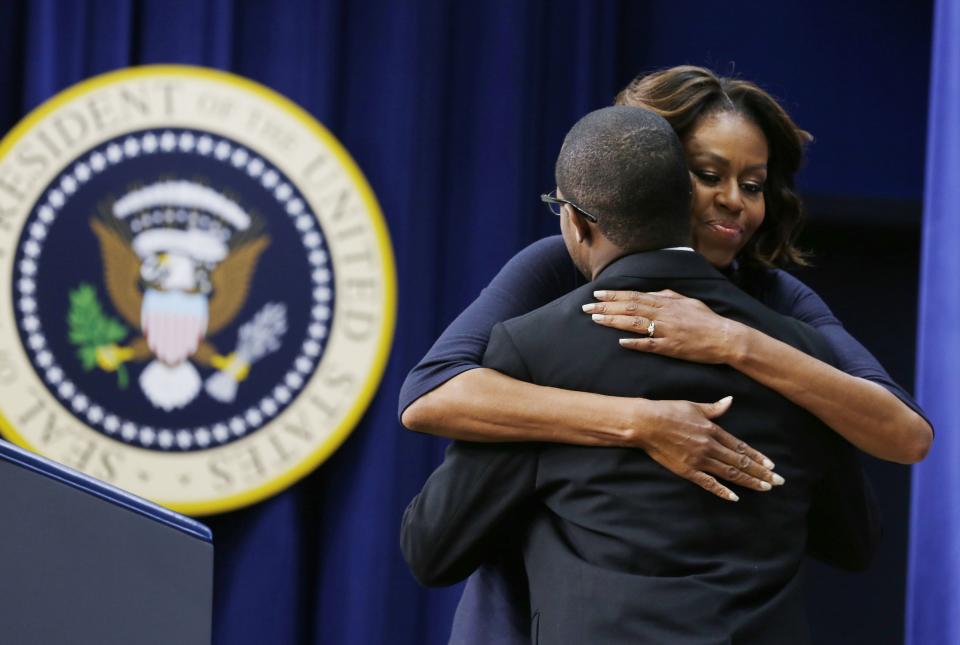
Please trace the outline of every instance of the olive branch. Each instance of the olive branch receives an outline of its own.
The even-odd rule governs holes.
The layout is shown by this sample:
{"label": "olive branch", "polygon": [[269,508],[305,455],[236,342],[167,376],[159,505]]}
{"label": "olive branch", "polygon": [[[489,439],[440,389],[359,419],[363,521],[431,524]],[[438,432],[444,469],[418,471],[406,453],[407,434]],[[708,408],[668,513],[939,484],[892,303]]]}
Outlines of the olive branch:
{"label": "olive branch", "polygon": [[[87,283],[81,283],[77,288],[69,292],[70,306],[68,316],[70,342],[78,347],[77,354],[85,371],[90,371],[97,367],[97,350],[101,347],[115,344],[123,340],[128,334],[127,328],[116,319],[105,315],[94,287]],[[126,389],[129,381],[127,370],[123,364],[117,366],[118,386],[122,389]]]}

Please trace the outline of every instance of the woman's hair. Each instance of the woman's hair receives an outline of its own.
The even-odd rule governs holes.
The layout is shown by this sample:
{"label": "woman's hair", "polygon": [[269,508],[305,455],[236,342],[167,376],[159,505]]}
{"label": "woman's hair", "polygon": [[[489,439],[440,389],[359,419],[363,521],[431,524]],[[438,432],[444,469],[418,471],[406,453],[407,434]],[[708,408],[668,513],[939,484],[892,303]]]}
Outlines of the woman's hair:
{"label": "woman's hair", "polygon": [[798,127],[773,97],[753,83],[737,79],[719,77],[708,69],[692,66],[678,66],[634,78],[615,98],[614,104],[644,107],[657,113],[668,121],[682,141],[701,117],[722,112],[732,112],[743,116],[758,126],[766,137],[769,151],[767,178],[764,184],[765,217],[762,225],[744,247],[738,257],[742,264],[755,267],[782,267],[790,264],[805,265],[804,253],[795,246],[803,218],[802,206],[794,188],[794,177],[803,160],[804,145],[813,139],[811,135]]}

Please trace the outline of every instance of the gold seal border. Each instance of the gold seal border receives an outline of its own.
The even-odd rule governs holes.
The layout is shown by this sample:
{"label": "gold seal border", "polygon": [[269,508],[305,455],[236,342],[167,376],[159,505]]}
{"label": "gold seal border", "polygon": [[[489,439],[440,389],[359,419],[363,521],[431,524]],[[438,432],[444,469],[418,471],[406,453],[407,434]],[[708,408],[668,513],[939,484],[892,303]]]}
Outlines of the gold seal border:
{"label": "gold seal border", "polygon": [[[381,208],[369,184],[352,157],[336,137],[311,115],[291,100],[264,85],[232,73],[202,67],[185,65],[145,65],[108,72],[77,83],[58,93],[31,111],[0,142],[0,162],[9,153],[15,144],[37,124],[55,110],[97,89],[138,78],[164,76],[187,76],[231,85],[250,92],[275,105],[298,121],[325,143],[342,165],[359,194],[370,216],[384,270],[383,315],[373,362],[359,393],[340,422],[317,447],[295,466],[262,485],[241,493],[205,501],[172,503],[159,500],[154,501],[175,511],[195,516],[210,515],[240,508],[263,500],[287,488],[307,475],[324,461],[345,441],[367,409],[378,388],[387,364],[395,330],[397,297],[395,260],[389,234]],[[21,436],[0,409],[0,431],[14,443],[34,452],[42,454]]]}

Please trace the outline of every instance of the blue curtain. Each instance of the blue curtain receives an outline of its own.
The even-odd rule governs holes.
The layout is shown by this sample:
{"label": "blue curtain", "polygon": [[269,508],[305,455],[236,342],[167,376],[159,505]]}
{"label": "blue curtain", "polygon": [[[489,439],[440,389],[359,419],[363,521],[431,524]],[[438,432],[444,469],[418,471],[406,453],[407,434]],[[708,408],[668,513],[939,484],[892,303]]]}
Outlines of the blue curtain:
{"label": "blue curtain", "polygon": [[917,373],[917,396],[938,431],[935,447],[927,460],[914,468],[913,473],[906,636],[908,645],[960,642],[960,467],[960,398],[956,395],[960,378],[960,252],[960,217],[956,208],[960,198],[960,10],[960,5],[951,0],[936,0],[928,132]]}
{"label": "blue curtain", "polygon": [[385,0],[270,1],[188,0],[35,0],[0,3],[0,124],[5,130],[44,100],[77,81],[115,68],[152,63],[183,63],[226,69],[266,84],[297,102],[332,130],[354,156],[378,195],[389,225],[398,260],[400,307],[393,353],[378,395],[349,440],[316,472],[286,492],[248,509],[208,518],[216,544],[215,643],[220,645],[347,644],[429,644],[445,642],[459,590],[425,591],[416,585],[399,555],[398,526],[403,509],[441,457],[443,443],[403,431],[396,420],[397,393],[403,377],[440,331],[515,251],[533,239],[555,231],[556,223],[538,204],[538,195],[552,186],[552,164],[565,130],[584,112],[608,103],[624,78],[615,78],[621,4],[614,2],[389,2]]}

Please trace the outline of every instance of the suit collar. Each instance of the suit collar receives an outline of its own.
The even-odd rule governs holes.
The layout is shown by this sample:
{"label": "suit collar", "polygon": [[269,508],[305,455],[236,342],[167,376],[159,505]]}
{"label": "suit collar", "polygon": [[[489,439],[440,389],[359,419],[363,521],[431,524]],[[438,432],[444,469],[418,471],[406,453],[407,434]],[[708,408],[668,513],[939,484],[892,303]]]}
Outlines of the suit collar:
{"label": "suit collar", "polygon": [[597,281],[622,276],[648,278],[692,278],[726,280],[725,276],[716,269],[699,253],[681,250],[658,250],[627,255],[617,259],[604,268],[597,277]]}

